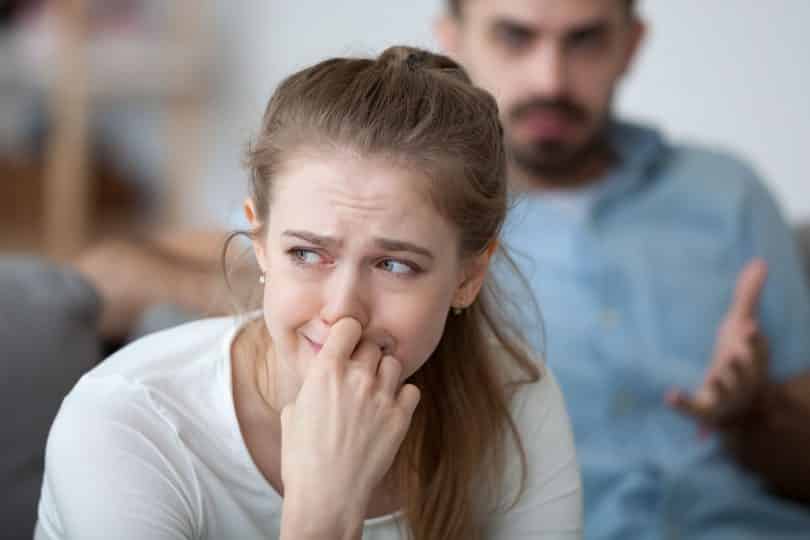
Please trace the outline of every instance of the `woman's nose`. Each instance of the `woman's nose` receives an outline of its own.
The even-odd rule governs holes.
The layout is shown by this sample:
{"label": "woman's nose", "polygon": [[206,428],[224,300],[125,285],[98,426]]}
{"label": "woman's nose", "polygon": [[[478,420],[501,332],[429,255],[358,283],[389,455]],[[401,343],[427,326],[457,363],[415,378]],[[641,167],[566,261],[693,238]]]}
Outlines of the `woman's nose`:
{"label": "woman's nose", "polygon": [[322,311],[320,315],[322,320],[330,326],[343,317],[352,317],[359,321],[364,328],[368,325],[370,316],[368,302],[367,280],[355,269],[347,268],[342,268],[333,272],[331,278],[324,283]]}

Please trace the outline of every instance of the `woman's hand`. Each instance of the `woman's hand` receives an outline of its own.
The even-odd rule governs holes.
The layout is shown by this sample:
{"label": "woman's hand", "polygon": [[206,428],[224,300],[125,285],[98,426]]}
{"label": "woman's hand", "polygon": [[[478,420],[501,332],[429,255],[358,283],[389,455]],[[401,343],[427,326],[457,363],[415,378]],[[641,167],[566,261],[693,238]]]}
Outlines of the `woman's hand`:
{"label": "woman's hand", "polygon": [[296,400],[282,410],[282,479],[284,486],[284,513],[282,521],[282,538],[359,538],[370,496],[389,469],[408,429],[420,396],[417,388],[409,383],[400,388],[401,364],[391,356],[383,356],[379,346],[367,341],[359,342],[362,332],[361,326],[355,319],[343,318],[333,325],[326,342],[308,371]]}

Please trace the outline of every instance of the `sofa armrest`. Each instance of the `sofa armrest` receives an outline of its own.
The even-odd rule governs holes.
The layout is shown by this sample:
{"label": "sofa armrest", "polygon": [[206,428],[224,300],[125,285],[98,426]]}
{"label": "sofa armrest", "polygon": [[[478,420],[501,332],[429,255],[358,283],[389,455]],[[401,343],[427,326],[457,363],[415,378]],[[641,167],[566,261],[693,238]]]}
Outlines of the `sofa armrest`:
{"label": "sofa armrest", "polygon": [[100,361],[100,344],[97,329],[100,300],[92,286],[74,271],[37,258],[0,256],[0,373],[0,410],[7,411],[0,434],[0,510],[0,529],[5,537],[14,538],[32,537],[44,466],[44,453],[48,431],[64,397],[83,374]]}

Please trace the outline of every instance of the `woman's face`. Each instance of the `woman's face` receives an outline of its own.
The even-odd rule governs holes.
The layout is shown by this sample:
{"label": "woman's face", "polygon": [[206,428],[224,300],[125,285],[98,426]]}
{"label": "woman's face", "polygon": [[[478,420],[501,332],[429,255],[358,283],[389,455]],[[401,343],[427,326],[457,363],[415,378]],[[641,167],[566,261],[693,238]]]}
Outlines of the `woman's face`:
{"label": "woman's face", "polygon": [[[317,361],[317,353],[325,341],[333,324],[343,317],[353,317],[363,326],[362,339],[371,341],[403,363],[403,380],[420,368],[438,345],[451,306],[469,305],[479,290],[487,267],[483,256],[465,264],[459,259],[459,230],[436,211],[425,195],[428,179],[403,167],[395,166],[384,160],[336,152],[325,157],[307,153],[289,162],[276,180],[265,233],[254,242],[258,261],[266,275],[264,316],[272,341],[276,367],[286,373],[296,393],[310,364]],[[248,201],[247,215],[257,226],[252,205]]]}

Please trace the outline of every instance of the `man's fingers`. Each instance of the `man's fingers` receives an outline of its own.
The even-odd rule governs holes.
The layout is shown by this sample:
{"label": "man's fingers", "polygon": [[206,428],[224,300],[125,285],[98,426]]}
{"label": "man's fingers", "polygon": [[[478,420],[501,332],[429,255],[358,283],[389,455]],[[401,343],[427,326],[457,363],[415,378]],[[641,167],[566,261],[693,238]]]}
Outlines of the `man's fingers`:
{"label": "man's fingers", "polygon": [[685,392],[681,390],[673,390],[667,394],[666,400],[670,406],[685,415],[696,419],[702,422],[708,423],[710,416],[710,409],[705,405],[699,402],[695,399],[691,397]]}
{"label": "man's fingers", "polygon": [[760,332],[754,334],[751,340],[751,345],[753,352],[752,358],[754,367],[756,371],[757,375],[764,378],[767,374],[769,359],[769,352],[768,341],[765,335]]}
{"label": "man's fingers", "polygon": [[339,320],[332,325],[325,343],[319,354],[320,357],[328,360],[340,362],[348,360],[358,343],[362,334],[362,327],[358,321],[348,317]]}
{"label": "man's fingers", "polygon": [[724,369],[718,370],[711,379],[710,387],[717,401],[721,402],[727,399],[735,393],[739,388],[740,382],[737,377],[737,373],[732,368],[730,364]]}
{"label": "man's fingers", "polygon": [[751,357],[747,358],[740,357],[738,358],[734,358],[730,363],[729,369],[733,374],[733,376],[737,383],[738,388],[747,392],[756,384],[756,377]]}
{"label": "man's fingers", "polygon": [[761,259],[752,259],[739,274],[735,288],[734,297],[730,312],[734,315],[741,318],[748,318],[757,319],[759,300],[767,278],[767,264]]}
{"label": "man's fingers", "polygon": [[698,392],[698,398],[710,409],[715,410],[719,408],[720,404],[731,399],[736,388],[736,385],[730,370],[723,370],[713,375],[707,382],[707,388]]}

